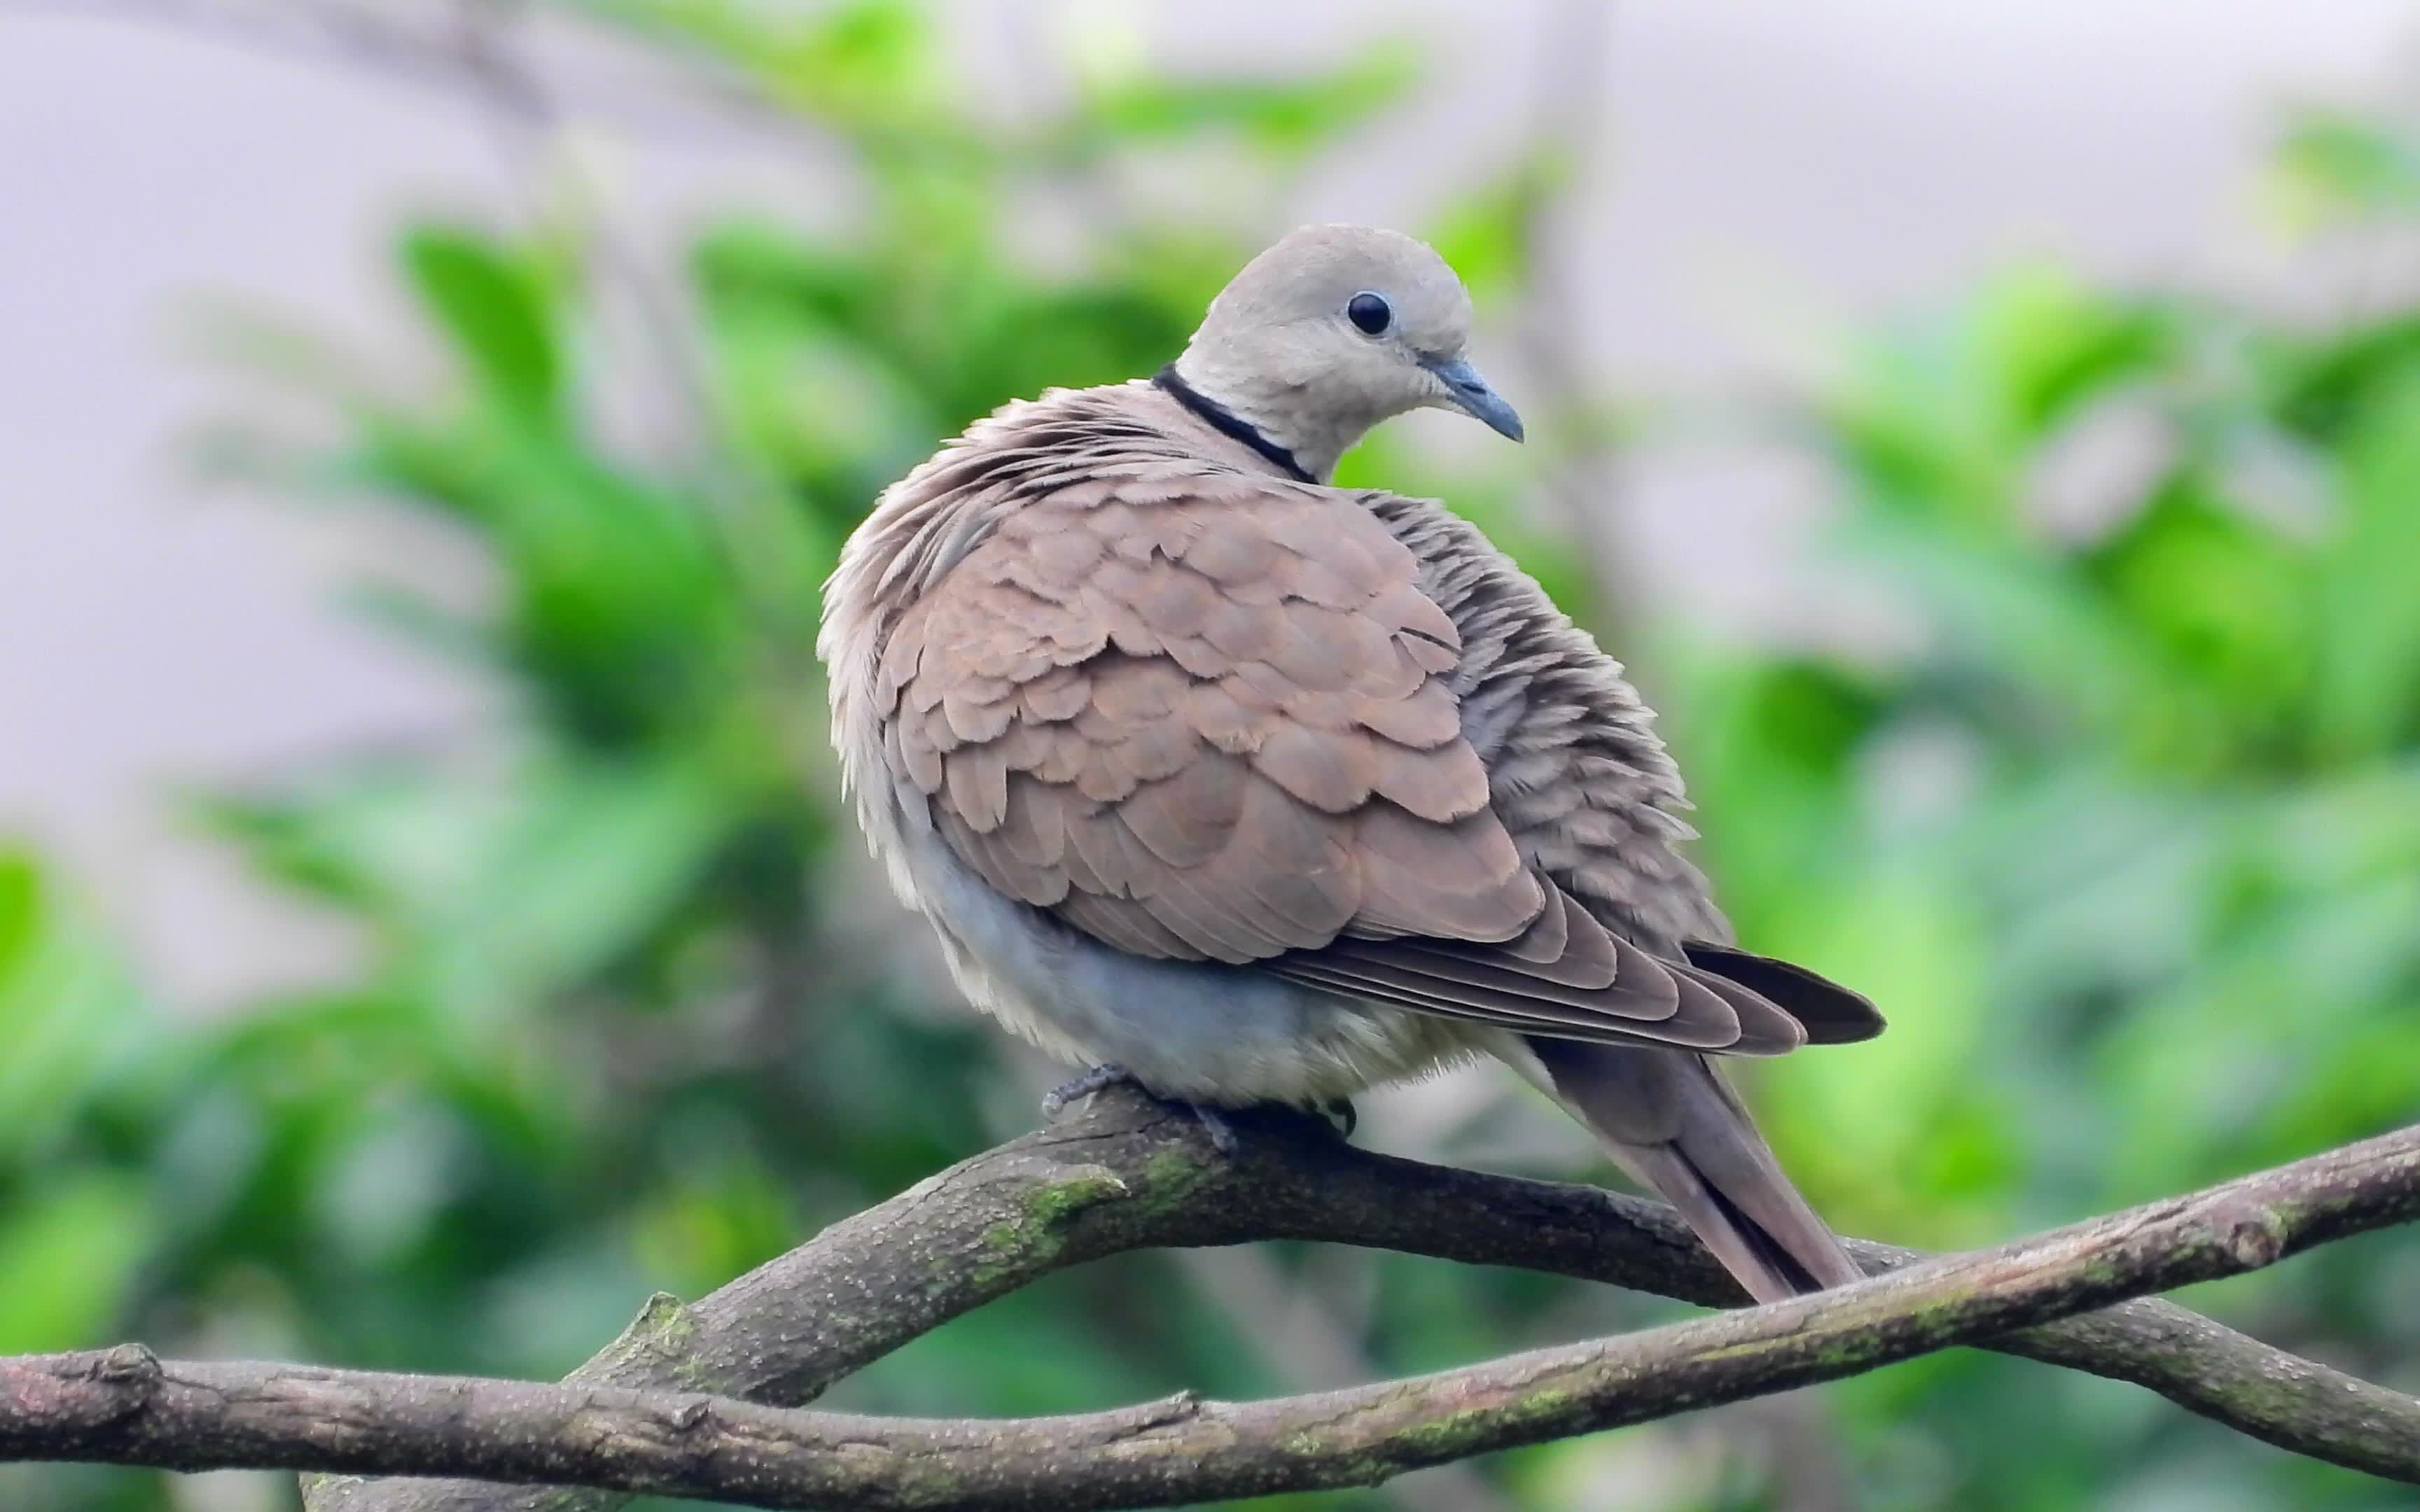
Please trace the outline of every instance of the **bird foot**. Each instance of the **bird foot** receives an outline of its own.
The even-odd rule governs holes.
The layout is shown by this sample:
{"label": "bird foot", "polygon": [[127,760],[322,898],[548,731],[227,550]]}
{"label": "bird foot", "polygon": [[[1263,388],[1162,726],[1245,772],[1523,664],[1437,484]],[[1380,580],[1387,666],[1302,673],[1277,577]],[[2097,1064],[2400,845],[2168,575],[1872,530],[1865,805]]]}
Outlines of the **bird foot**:
{"label": "bird foot", "polygon": [[1117,1065],[1106,1063],[1094,1066],[1077,1077],[1053,1088],[1043,1097],[1040,1113],[1046,1122],[1057,1122],[1069,1103],[1086,1099],[1111,1087],[1123,1084],[1140,1086],[1130,1072]]}
{"label": "bird foot", "polygon": [[1232,1159],[1239,1152],[1239,1139],[1233,1124],[1218,1109],[1202,1104],[1179,1100],[1176,1104],[1188,1110],[1204,1130],[1215,1150],[1220,1157]]}
{"label": "bird foot", "polygon": [[1348,1098],[1335,1098],[1322,1106],[1322,1113],[1336,1125],[1341,1137],[1349,1140],[1357,1129],[1357,1110]]}
{"label": "bird foot", "polygon": [[1186,1100],[1162,1097],[1142,1085],[1125,1069],[1109,1063],[1095,1066],[1048,1092],[1042,1101],[1041,1110],[1045,1122],[1056,1122],[1070,1103],[1086,1099],[1115,1085],[1132,1086],[1164,1105],[1186,1110],[1200,1123],[1217,1153],[1223,1157],[1233,1157],[1240,1145],[1233,1123],[1218,1109]]}

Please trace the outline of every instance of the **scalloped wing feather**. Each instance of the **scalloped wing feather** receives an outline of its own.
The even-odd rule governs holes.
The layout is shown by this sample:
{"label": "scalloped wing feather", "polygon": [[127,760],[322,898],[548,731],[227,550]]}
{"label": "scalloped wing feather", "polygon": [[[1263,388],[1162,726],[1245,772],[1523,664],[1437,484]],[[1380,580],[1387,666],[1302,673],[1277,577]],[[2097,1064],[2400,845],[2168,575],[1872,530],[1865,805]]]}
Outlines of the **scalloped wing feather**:
{"label": "scalloped wing feather", "polygon": [[[1522,579],[1507,590],[1498,554],[1466,549],[1476,533],[1432,504],[1305,486],[1131,444],[1141,433],[1108,411],[1087,424],[1027,424],[1008,446],[971,441],[918,476],[926,501],[962,488],[983,521],[907,551],[883,580],[901,589],[869,683],[890,790],[987,884],[1110,948],[1142,956],[1249,964],[1324,991],[1530,1035],[1762,1055],[1859,1033],[1861,998],[1715,946],[1686,957],[1637,903],[1668,883],[1681,918],[1719,928],[1693,871],[1668,851],[1679,785],[1628,703],[1608,722],[1591,703],[1629,696],[1615,669]],[[1551,756],[1571,768],[1542,791],[1528,769]],[[1461,547],[1448,578],[1432,548]]]}
{"label": "scalloped wing feather", "polygon": [[1466,742],[1435,667],[1451,645],[1452,625],[1413,585],[1413,558],[1351,496],[1209,470],[1029,500],[902,613],[881,655],[875,694],[895,737],[885,746],[894,781],[924,796],[950,848],[997,889],[1042,907],[1104,943],[1136,953],[1255,964],[1363,933],[1485,941],[1519,937],[1544,907],[1544,891],[1487,809],[1486,772]]}

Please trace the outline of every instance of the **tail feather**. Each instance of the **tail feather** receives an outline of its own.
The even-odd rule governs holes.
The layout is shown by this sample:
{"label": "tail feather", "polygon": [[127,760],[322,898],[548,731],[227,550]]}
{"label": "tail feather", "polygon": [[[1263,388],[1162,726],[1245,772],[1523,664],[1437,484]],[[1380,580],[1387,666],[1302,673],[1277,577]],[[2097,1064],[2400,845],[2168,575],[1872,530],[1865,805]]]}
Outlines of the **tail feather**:
{"label": "tail feather", "polygon": [[1799,1021],[1810,1043],[1846,1043],[1870,1039],[1882,1032],[1885,1025],[1876,1006],[1861,995],[1794,964],[1701,941],[1689,941],[1683,947],[1690,965],[1745,986]]}
{"label": "tail feather", "polygon": [[1707,1057],[1664,1049],[1633,1048],[1531,1037],[1527,1042],[1545,1070],[1556,1098],[1600,1136],[1624,1169],[1670,1201],[1709,1249],[1759,1302],[1777,1300],[1858,1280],[1864,1273],[1785,1177],[1740,1101]]}

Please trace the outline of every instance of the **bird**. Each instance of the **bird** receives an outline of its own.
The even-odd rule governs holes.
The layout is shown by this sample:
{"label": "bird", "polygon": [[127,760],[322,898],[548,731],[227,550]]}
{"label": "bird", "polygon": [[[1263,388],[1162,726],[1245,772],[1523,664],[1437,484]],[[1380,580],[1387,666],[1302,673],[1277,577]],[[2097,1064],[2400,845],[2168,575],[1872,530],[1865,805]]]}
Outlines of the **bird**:
{"label": "bird", "polygon": [[1231,1142],[1220,1109],[1333,1106],[1364,1090],[1494,1057],[1591,1130],[1617,1165],[1671,1203],[1753,1300],[1770,1302],[1858,1280],[1863,1273],[1786,1176],[1715,1061],[1870,1038],[1884,1022],[1869,1000],[1803,967],[1740,949],[1694,863],[1683,780],[1623,668],[1478,529],[1435,501],[1328,483],[1341,455],[1381,422],[1424,407],[1462,412],[1517,443],[1523,423],[1468,359],[1473,303],[1455,271],[1427,244],[1393,230],[1320,224],[1286,234],[1234,274],[1177,358],[1153,377],[1006,403],[884,491],[846,542],[826,588],[819,640],[844,787],[895,893],[932,924],[959,990],[1012,1031],[1088,1072],[1053,1096],[1081,1095],[1119,1079],[1198,1110]]}

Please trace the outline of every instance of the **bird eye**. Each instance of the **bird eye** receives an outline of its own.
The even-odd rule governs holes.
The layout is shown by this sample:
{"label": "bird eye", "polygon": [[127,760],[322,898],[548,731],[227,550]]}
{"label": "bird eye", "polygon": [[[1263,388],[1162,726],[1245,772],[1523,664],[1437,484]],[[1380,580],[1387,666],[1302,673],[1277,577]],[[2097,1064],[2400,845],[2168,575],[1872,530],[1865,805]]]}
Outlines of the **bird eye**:
{"label": "bird eye", "polygon": [[1392,313],[1388,301],[1378,294],[1365,291],[1355,295],[1345,307],[1348,317],[1363,334],[1374,337],[1383,334],[1391,324]]}

